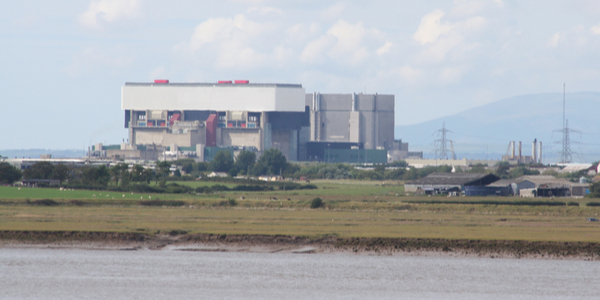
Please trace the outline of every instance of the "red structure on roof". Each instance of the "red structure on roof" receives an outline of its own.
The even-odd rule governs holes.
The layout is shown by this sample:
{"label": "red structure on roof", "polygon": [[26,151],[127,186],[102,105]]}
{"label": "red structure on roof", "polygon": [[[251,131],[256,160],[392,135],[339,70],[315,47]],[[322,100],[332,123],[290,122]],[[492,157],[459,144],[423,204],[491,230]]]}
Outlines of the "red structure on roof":
{"label": "red structure on roof", "polygon": [[174,126],[173,125],[175,121],[179,121],[179,119],[181,115],[178,113],[174,113],[170,119],[169,122],[170,126]]}
{"label": "red structure on roof", "polygon": [[169,82],[169,80],[167,79],[156,79],[155,78],[154,83],[161,84],[168,84]]}
{"label": "red structure on roof", "polygon": [[216,146],[216,142],[217,120],[217,115],[215,114],[211,114],[208,118],[206,122],[206,146],[209,147],[214,147]]}

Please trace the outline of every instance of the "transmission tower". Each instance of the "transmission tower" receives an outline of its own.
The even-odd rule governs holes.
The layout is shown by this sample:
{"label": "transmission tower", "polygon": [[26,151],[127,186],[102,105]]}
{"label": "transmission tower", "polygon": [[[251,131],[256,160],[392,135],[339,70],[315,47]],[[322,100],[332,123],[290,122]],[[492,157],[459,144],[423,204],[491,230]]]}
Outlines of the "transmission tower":
{"label": "transmission tower", "polygon": [[[434,145],[435,149],[434,151],[436,159],[443,159],[447,160],[448,158],[447,153],[448,149],[447,148],[447,144],[448,142],[453,143],[453,141],[446,138],[446,134],[453,131],[451,131],[446,129],[445,126],[445,122],[443,122],[443,128],[433,133],[436,134],[441,137],[440,138],[434,141]],[[453,160],[455,157],[453,148],[453,144],[452,146],[452,154]]]}
{"label": "transmission tower", "polygon": [[560,161],[562,163],[572,163],[573,161],[572,157],[572,153],[570,145],[571,144],[570,135],[571,132],[576,132],[581,134],[581,131],[570,129],[568,123],[568,119],[566,119],[565,107],[566,99],[565,95],[566,89],[566,83],[563,86],[563,128],[559,130],[554,130],[554,132],[562,132],[562,140],[554,143],[562,144],[562,149],[560,153],[561,158]]}

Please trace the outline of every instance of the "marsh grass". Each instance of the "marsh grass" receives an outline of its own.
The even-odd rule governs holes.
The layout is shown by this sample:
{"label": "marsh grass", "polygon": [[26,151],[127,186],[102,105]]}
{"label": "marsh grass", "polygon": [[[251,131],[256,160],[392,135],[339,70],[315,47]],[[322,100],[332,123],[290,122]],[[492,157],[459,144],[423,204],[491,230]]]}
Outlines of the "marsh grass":
{"label": "marsh grass", "polygon": [[[195,233],[292,235],[313,236],[336,235],[342,237],[382,237],[533,240],[546,241],[583,241],[600,242],[600,225],[585,221],[589,217],[598,217],[600,207],[584,204],[589,200],[565,199],[562,206],[536,205],[519,205],[520,198],[473,197],[464,198],[397,196],[393,191],[403,191],[402,187],[380,182],[326,181],[310,181],[319,186],[319,190],[297,190],[290,194],[282,191],[264,192],[226,192],[210,195],[160,194],[160,200],[153,194],[107,193],[96,191],[60,191],[56,189],[35,189],[0,187],[0,230],[23,230],[135,232],[143,231],[149,234],[177,232]],[[321,209],[310,209],[314,198],[322,199]],[[508,202],[501,206],[492,201]]]}

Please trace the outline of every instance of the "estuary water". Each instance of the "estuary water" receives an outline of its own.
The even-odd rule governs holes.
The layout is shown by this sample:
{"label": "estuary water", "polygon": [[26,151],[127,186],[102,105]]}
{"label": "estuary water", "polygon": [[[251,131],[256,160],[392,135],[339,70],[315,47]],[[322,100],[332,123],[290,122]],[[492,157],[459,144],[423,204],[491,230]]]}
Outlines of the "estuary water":
{"label": "estuary water", "polygon": [[0,250],[0,299],[7,299],[597,299],[600,295],[600,262],[520,259],[400,256],[376,256],[341,254],[242,253],[234,252],[192,252],[165,250],[117,251],[62,249],[26,249],[4,248]]}

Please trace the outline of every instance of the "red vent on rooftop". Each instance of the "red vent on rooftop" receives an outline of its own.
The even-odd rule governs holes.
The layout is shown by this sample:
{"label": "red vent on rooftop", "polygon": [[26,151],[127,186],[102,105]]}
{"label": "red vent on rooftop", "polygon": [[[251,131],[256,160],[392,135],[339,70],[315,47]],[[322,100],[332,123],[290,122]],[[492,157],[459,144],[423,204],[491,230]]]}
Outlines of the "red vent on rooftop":
{"label": "red vent on rooftop", "polygon": [[232,82],[233,81],[229,81],[221,80],[223,81],[218,81],[218,84],[231,84]]}
{"label": "red vent on rooftop", "polygon": [[248,84],[249,82],[249,80],[235,80],[235,82],[234,80],[235,84]]}
{"label": "red vent on rooftop", "polygon": [[154,83],[163,84],[168,84],[169,82],[169,80],[167,79],[156,79],[155,78]]}

